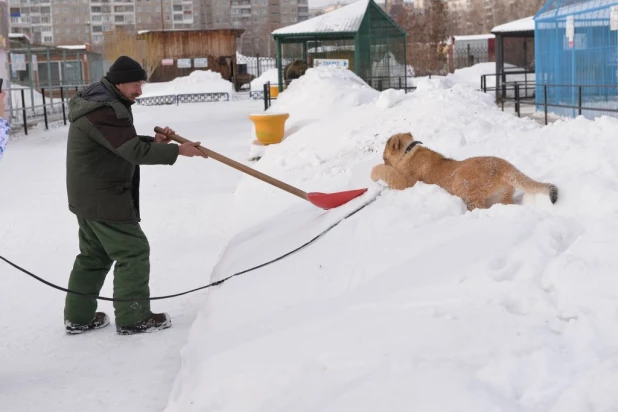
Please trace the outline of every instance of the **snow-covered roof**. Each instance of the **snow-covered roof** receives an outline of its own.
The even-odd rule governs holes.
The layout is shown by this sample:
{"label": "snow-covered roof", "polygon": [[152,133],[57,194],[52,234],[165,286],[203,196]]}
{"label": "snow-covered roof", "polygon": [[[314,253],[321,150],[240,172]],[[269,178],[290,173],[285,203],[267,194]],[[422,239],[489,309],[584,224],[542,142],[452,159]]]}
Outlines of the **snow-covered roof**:
{"label": "snow-covered roof", "polygon": [[84,50],[86,49],[86,45],[59,45],[56,47],[62,49],[75,50]]}
{"label": "snow-covered roof", "polygon": [[530,16],[525,18],[504,24],[495,27],[490,31],[493,33],[505,33],[520,32],[535,31],[535,25],[534,16]]}
{"label": "snow-covered roof", "polygon": [[333,33],[356,32],[359,28],[369,4],[370,0],[359,0],[355,2],[327,13],[299,23],[278,29],[272,32],[273,35],[311,33]]}
{"label": "snow-covered roof", "polygon": [[163,30],[159,29],[149,30],[138,30],[137,33],[139,35],[150,33],[181,32],[209,32],[226,31],[230,31],[239,33],[243,33],[246,29],[232,28],[220,28],[218,29],[167,29]]}
{"label": "snow-covered roof", "polygon": [[494,34],[479,34],[475,35],[456,35],[452,37],[457,41],[466,41],[483,40],[496,38]]}
{"label": "snow-covered roof", "polygon": [[31,42],[31,40],[29,36],[23,33],[9,33],[9,39],[25,39],[29,42]]}

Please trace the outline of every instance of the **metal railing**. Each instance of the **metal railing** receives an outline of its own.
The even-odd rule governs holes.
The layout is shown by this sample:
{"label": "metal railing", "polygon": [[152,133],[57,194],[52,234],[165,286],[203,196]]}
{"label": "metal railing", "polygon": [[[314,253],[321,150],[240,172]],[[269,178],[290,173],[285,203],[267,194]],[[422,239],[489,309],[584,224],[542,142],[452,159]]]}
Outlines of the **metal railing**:
{"label": "metal railing", "polygon": [[[618,118],[618,84],[599,85],[569,84],[540,84],[530,81],[526,82],[513,82],[506,84],[500,86],[501,95],[499,103],[501,103],[503,112],[505,102],[512,102],[514,106],[514,112],[521,118],[521,109],[522,105],[534,106],[543,110],[545,126],[547,125],[550,108],[566,109],[572,112],[570,117],[585,115],[586,112],[616,113]],[[569,99],[571,103],[562,99],[553,100],[549,97],[555,95],[558,88],[568,88],[575,89],[577,93],[571,93]],[[615,100],[610,102],[606,97],[588,94],[586,97],[585,90],[590,88],[605,89],[609,92],[605,94],[615,96]],[[482,87],[483,92],[492,91],[496,91],[496,87]],[[604,107],[603,104],[613,103],[614,107]],[[537,91],[541,92],[542,98],[536,95]],[[482,79],[482,84],[486,85],[486,81]]]}
{"label": "metal railing", "polygon": [[[516,70],[512,71],[506,71],[503,73],[494,73],[481,75],[481,90],[485,92],[490,91],[496,91],[496,86],[491,87],[487,86],[487,78],[496,78],[501,77],[502,79],[500,83],[501,96],[508,96],[509,85],[520,84],[535,84],[535,72],[527,70]],[[511,77],[521,77],[523,74],[523,80],[507,80]]]}
{"label": "metal railing", "polygon": [[136,99],[137,103],[144,106],[159,105],[178,105],[182,103],[215,102],[228,101],[230,100],[229,93],[223,92],[216,92],[214,93],[194,93],[176,94],[138,98]]}
{"label": "metal railing", "polygon": [[67,108],[68,100],[75,94],[89,85],[83,84],[71,85],[59,85],[44,87],[39,89],[21,88],[8,88],[6,90],[9,95],[9,120],[13,128],[16,124],[23,127],[24,132],[27,136],[29,128],[41,122],[44,122],[45,130],[49,130],[49,123],[62,120],[63,124],[67,125]]}

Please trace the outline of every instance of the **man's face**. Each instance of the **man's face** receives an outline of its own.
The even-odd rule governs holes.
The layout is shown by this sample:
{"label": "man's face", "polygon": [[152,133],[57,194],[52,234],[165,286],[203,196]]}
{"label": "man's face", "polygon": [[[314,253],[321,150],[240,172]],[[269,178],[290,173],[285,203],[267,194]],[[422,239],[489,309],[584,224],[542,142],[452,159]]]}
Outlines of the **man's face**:
{"label": "man's face", "polygon": [[116,85],[117,89],[120,91],[123,96],[133,102],[135,102],[137,97],[139,97],[142,93],[142,85],[146,82],[140,81],[136,82],[124,83]]}

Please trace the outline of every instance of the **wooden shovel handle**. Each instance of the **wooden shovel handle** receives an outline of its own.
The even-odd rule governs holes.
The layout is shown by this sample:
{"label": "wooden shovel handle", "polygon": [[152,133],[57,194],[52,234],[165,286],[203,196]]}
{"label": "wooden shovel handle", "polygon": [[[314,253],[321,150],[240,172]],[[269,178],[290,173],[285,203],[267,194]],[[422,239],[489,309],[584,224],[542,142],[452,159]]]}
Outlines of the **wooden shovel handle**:
{"label": "wooden shovel handle", "polygon": [[[258,171],[242,164],[204,147],[200,146],[196,148],[209,157],[263,181],[277,187],[301,198],[308,201],[307,193],[299,189]],[[163,128],[157,126],[153,129],[157,133],[164,134],[169,138],[179,143],[192,143],[192,142],[176,134],[166,134]]]}

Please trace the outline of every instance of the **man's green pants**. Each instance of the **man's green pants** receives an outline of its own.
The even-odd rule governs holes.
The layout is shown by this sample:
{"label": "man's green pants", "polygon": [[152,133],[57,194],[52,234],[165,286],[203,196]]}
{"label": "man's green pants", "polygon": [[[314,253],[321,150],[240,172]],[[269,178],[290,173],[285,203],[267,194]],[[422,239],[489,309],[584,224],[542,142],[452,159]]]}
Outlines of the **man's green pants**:
{"label": "man's green pants", "polygon": [[[68,289],[95,295],[99,294],[107,274],[115,261],[113,286],[114,290],[113,296],[118,299],[150,297],[149,274],[150,270],[149,257],[150,250],[148,241],[139,224],[111,224],[79,218],[79,243],[80,253],[76,258],[69,280]],[[94,317],[97,306],[97,299],[69,293],[66,297],[64,315],[66,320],[79,324],[88,324]],[[114,302],[116,324],[120,326],[133,325],[151,316],[149,300],[140,301]]]}

